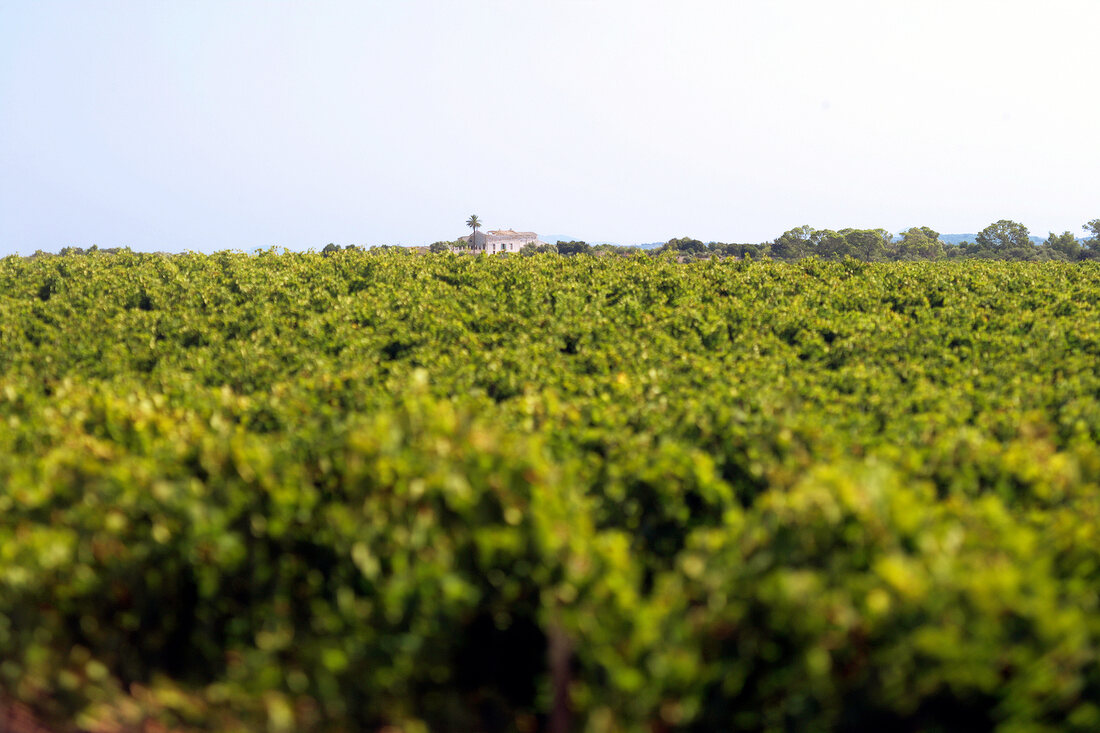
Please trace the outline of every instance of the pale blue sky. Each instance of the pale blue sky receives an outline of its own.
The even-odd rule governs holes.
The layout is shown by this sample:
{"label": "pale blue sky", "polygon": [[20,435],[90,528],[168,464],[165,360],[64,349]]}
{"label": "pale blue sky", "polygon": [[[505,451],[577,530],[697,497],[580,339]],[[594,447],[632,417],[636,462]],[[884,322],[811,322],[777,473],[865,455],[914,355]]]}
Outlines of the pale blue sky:
{"label": "pale blue sky", "polygon": [[1036,234],[1072,229],[1100,215],[1100,43],[1100,3],[1095,0],[1017,0],[542,1],[260,2],[0,0],[0,254],[92,245],[168,251],[395,243],[420,244],[463,235],[465,218],[477,212],[488,228],[507,227],[633,244],[689,235],[706,240],[764,242],[797,225],[875,227],[931,226],[943,232],[976,231],[1000,217],[1022,221]]}

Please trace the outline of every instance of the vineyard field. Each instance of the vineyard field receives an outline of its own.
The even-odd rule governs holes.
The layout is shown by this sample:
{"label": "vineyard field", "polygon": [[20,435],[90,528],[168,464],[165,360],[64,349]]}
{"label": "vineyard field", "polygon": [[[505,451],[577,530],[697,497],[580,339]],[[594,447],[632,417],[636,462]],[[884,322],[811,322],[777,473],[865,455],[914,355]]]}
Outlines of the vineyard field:
{"label": "vineyard field", "polygon": [[569,717],[568,729],[594,733],[734,730],[1095,731],[1100,718],[1100,263],[736,261],[677,262],[667,256],[485,257],[349,250],[334,253],[92,254],[0,259],[0,702],[24,705],[57,730],[543,731]]}

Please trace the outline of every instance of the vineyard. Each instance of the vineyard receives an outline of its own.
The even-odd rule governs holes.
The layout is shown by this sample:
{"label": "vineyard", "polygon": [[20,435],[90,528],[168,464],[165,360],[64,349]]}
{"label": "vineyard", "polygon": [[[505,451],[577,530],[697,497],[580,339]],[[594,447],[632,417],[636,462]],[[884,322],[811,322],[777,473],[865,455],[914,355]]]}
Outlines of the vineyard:
{"label": "vineyard", "polygon": [[680,264],[663,256],[485,258],[343,250],[332,254],[142,255],[127,252],[0,260],[0,699],[27,706],[56,730],[544,731],[568,717],[568,729],[593,733],[737,730],[1098,730],[1100,719],[1100,263],[719,261]]}

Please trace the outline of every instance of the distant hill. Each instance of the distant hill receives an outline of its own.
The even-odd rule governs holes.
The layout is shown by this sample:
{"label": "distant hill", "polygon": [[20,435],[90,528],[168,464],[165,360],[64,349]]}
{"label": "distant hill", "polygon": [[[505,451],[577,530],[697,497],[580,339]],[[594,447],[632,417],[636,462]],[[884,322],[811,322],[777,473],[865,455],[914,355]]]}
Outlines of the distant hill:
{"label": "distant hill", "polygon": [[940,234],[940,240],[946,244],[958,245],[965,241],[972,243],[976,241],[976,233],[963,233],[961,234]]}

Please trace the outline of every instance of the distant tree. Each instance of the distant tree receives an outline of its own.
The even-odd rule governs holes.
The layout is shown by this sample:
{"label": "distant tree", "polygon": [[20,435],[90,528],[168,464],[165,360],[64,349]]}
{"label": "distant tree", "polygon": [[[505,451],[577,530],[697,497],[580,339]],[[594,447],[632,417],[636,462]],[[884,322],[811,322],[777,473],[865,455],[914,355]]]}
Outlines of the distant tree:
{"label": "distant tree", "polygon": [[340,246],[333,243],[329,243],[323,248],[322,253],[328,256],[334,253],[340,252],[341,250]]}
{"label": "distant tree", "polygon": [[983,248],[1002,254],[1007,254],[1014,251],[1033,247],[1030,241],[1028,228],[1022,224],[1009,220],[1000,220],[987,227],[977,234],[976,241]]}
{"label": "distant tree", "polygon": [[708,253],[708,248],[702,241],[687,237],[671,239],[659,249],[660,252],[671,251],[685,254],[698,255]]}
{"label": "distant tree", "polygon": [[463,249],[473,248],[474,244],[475,235],[482,222],[476,214],[470,216],[466,223],[467,226],[471,228],[472,232],[468,239],[464,240]]}
{"label": "distant tree", "polygon": [[953,250],[953,254],[955,258],[968,259],[992,259],[1003,258],[1006,256],[977,242],[962,241]]}
{"label": "distant tree", "polygon": [[432,243],[429,247],[429,251],[433,253],[444,253],[452,251],[452,243],[443,241],[438,241]]}
{"label": "distant tree", "polygon": [[764,244],[734,243],[724,243],[717,242],[708,244],[708,250],[719,256],[743,258],[747,256],[752,257],[758,257],[766,251],[768,245]]}
{"label": "distant tree", "polygon": [[569,242],[558,242],[556,248],[558,253],[563,255],[590,254],[591,248],[585,241],[571,241]]}
{"label": "distant tree", "polygon": [[902,232],[900,241],[892,244],[889,248],[893,259],[933,259],[944,255],[944,245],[939,239],[940,233],[928,227],[913,227]]}
{"label": "distant tree", "polygon": [[1094,219],[1085,224],[1083,228],[1092,234],[1092,237],[1086,240],[1085,245],[1091,250],[1096,251],[1100,251],[1100,219]]}
{"label": "distant tree", "polygon": [[1061,234],[1057,234],[1050,232],[1047,239],[1042,246],[1051,257],[1055,259],[1064,259],[1072,261],[1080,258],[1082,249],[1074,234],[1070,231],[1066,231]]}
{"label": "distant tree", "polygon": [[628,255],[640,251],[638,247],[634,246],[618,245],[607,243],[592,246],[592,252],[597,253],[623,255]]}
{"label": "distant tree", "polygon": [[848,246],[850,256],[867,261],[880,260],[885,256],[887,249],[893,238],[891,234],[883,229],[848,229],[840,230]]}
{"label": "distant tree", "polygon": [[844,233],[831,230],[812,230],[807,239],[807,249],[806,255],[814,255],[829,259],[841,259],[845,256],[851,256],[853,253]]}
{"label": "distant tree", "polygon": [[788,260],[800,258],[809,254],[813,243],[814,230],[810,226],[806,225],[789,230],[776,239],[771,246],[771,257]]}
{"label": "distant tree", "polygon": [[531,242],[522,246],[517,253],[523,256],[532,256],[536,254],[551,253],[558,253],[558,248],[552,244],[536,244]]}

